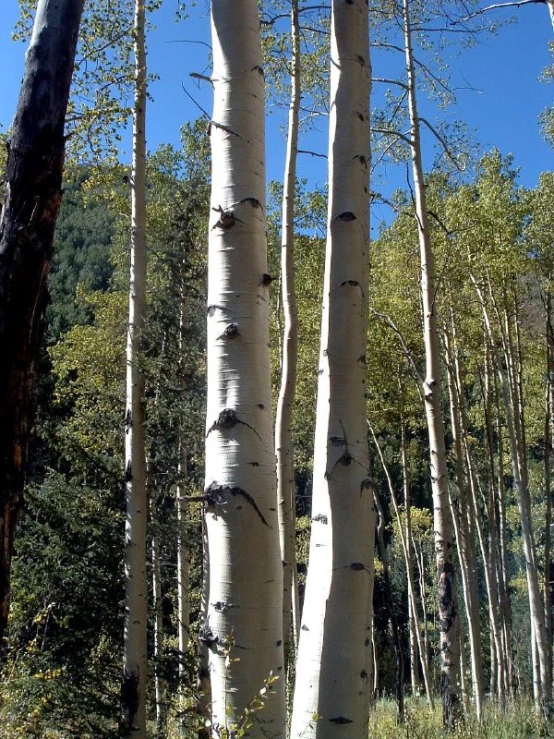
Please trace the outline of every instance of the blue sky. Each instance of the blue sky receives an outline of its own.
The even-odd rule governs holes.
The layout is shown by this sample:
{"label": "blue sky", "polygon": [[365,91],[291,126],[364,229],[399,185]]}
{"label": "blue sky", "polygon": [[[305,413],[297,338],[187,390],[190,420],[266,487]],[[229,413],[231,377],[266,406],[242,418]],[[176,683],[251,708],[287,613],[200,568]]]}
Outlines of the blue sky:
{"label": "blue sky", "polygon": [[[454,86],[462,88],[457,94],[457,103],[441,114],[451,120],[464,120],[477,137],[476,151],[486,151],[496,145],[504,154],[512,153],[521,171],[521,183],[530,187],[536,183],[540,172],[554,167],[554,152],[541,139],[537,121],[538,113],[553,101],[554,87],[542,84],[537,80],[541,70],[549,63],[548,42],[553,36],[547,10],[543,4],[525,6],[516,13],[517,22],[501,28],[498,35],[459,55],[450,55],[449,66]],[[209,74],[208,49],[210,28],[207,0],[200,0],[190,11],[190,18],[174,23],[177,0],[166,0],[153,19],[157,27],[149,36],[149,69],[161,77],[150,89],[155,101],[149,105],[148,142],[150,150],[165,142],[178,144],[180,126],[186,121],[197,117],[200,111],[183,92],[183,84],[205,110],[211,110],[210,91],[206,83],[198,84],[190,73]],[[0,122],[5,129],[12,119],[23,68],[25,45],[11,41],[10,35],[18,15],[18,0],[2,0],[2,23],[0,31]],[[267,126],[268,178],[281,179],[284,157],[284,138],[282,132],[286,114],[271,113]],[[308,177],[313,186],[324,186],[326,174],[326,160],[302,156],[299,175]],[[322,117],[314,132],[300,144],[302,148],[326,152],[326,121]],[[391,189],[405,184],[405,174],[390,167],[381,175]],[[386,77],[383,57],[373,56],[373,74]],[[435,116],[435,111],[426,111],[425,116]],[[508,18],[504,10],[497,18]]]}

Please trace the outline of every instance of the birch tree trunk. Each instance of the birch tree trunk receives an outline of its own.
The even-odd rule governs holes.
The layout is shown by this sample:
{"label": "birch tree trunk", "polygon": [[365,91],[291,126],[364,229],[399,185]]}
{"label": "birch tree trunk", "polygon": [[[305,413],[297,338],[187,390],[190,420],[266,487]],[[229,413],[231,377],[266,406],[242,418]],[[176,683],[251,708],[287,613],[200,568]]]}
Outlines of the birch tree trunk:
{"label": "birch tree trunk", "polygon": [[133,115],[133,146],[131,188],[132,198],[131,251],[129,305],[129,319],[126,352],[125,468],[126,511],[125,528],[125,611],[123,676],[121,690],[121,734],[139,739],[146,739],[147,622],[148,584],[146,565],[146,542],[148,517],[144,404],[145,381],[140,362],[146,303],[146,140],[145,132],[146,104],[145,8],[143,0],[136,0],[134,24],[135,92]]}
{"label": "birch tree trunk", "polygon": [[189,615],[190,611],[189,600],[190,595],[189,578],[189,550],[186,532],[187,506],[185,499],[185,480],[187,473],[187,450],[184,435],[184,429],[180,428],[179,451],[180,456],[178,473],[179,477],[176,502],[177,514],[177,595],[179,666],[179,723],[181,736],[185,733],[184,719],[186,679],[185,660],[189,646]]}
{"label": "birch tree trunk", "polygon": [[[515,405],[515,389],[510,380],[513,376],[513,357],[509,358],[510,348],[506,333],[501,334],[503,357],[499,356],[491,321],[483,291],[475,277],[470,275],[472,282],[481,305],[485,330],[494,355],[497,376],[505,411],[514,482],[517,494],[521,525],[523,547],[525,558],[532,632],[535,636],[532,640],[536,647],[536,652],[533,656],[536,667],[534,671],[535,701],[547,712],[551,709],[552,687],[547,678],[548,672],[544,609],[538,579],[536,550],[531,519],[531,503],[519,424],[520,410],[519,405]],[[498,323],[501,331],[503,325],[497,310]]]}
{"label": "birch tree trunk", "polygon": [[[451,419],[451,428],[456,474],[456,486],[458,495],[459,515],[458,529],[456,536],[468,626],[470,649],[472,685],[476,716],[479,724],[482,720],[484,696],[484,683],[481,644],[478,594],[475,587],[478,583],[478,578],[473,531],[470,525],[471,510],[464,456],[462,445],[461,394],[458,384],[457,362],[452,338],[445,330],[444,341],[447,358],[447,374]],[[456,511],[452,510],[453,524],[456,526]]]}
{"label": "birch tree trunk", "polygon": [[442,659],[441,692],[443,707],[443,719],[445,727],[452,728],[455,723],[458,703],[459,661],[459,619],[457,610],[452,532],[449,505],[448,476],[444,432],[444,425],[440,396],[440,352],[435,308],[436,292],[432,247],[430,237],[423,172],[419,122],[416,97],[416,82],[412,46],[409,0],[403,0],[405,53],[408,82],[408,101],[410,121],[410,141],[421,264],[421,292],[423,316],[426,372],[423,390],[430,447],[430,463],[434,516],[435,546],[438,580],[438,605],[440,625],[440,650]]}
{"label": "birch tree trunk", "polygon": [[152,535],[151,544],[152,581],[154,622],[154,671],[156,714],[156,739],[162,739],[166,736],[167,708],[166,690],[162,672],[162,663],[164,645],[162,599],[160,548],[157,533]]}
{"label": "birch tree trunk", "polygon": [[[205,496],[210,573],[207,619],[201,631],[201,641],[209,647],[213,731],[238,731],[252,720],[248,737],[285,737],[285,682],[282,638],[282,569],[279,542],[274,443],[272,429],[269,351],[268,290],[265,202],[264,91],[258,8],[256,0],[212,0],[212,24],[214,108],[210,126],[212,150],[212,186],[209,234],[208,317],[208,353]],[[266,686],[265,707],[259,711],[260,691]]]}
{"label": "birch tree trunk", "polygon": [[78,32],[84,0],[61,0],[56,3],[39,0],[30,44],[25,57],[25,70],[12,129],[5,175],[5,198],[0,217],[0,379],[0,643],[3,638],[8,619],[10,599],[10,574],[15,532],[23,502],[23,492],[28,436],[34,413],[34,382],[36,357],[42,335],[43,319],[47,296],[46,279],[50,268],[54,230],[62,195],[62,175],[64,159],[64,125],[73,71]]}
{"label": "birch tree trunk", "polygon": [[421,638],[419,630],[415,592],[411,543],[412,538],[411,515],[411,503],[407,448],[406,427],[404,416],[401,420],[401,449],[403,492],[405,515],[405,526],[403,550],[407,573],[408,605],[409,639],[410,669],[412,693],[414,696],[419,694],[419,673],[418,669],[420,649],[419,644]]}
{"label": "birch tree trunk", "polygon": [[333,0],[331,34],[331,88],[329,166],[329,207],[316,424],[310,555],[297,665],[291,736],[304,739],[366,739],[369,714],[372,600],[375,515],[368,475],[368,451],[365,409],[365,393],[367,326],[369,211],[368,182],[370,77],[367,3],[363,0]]}
{"label": "birch tree trunk", "polygon": [[[386,477],[390,496],[393,506],[397,522],[400,541],[406,567],[408,568],[408,562],[411,562],[411,543],[412,537],[410,528],[410,539],[404,536],[402,525],[402,521],[390,473],[383,454],[374,431],[370,425],[370,429],[378,455]],[[425,646],[422,642],[421,634],[416,619],[415,625],[416,629],[415,635],[417,646],[417,650],[422,658],[421,662],[424,681],[428,703],[432,712],[434,709],[434,704],[429,673],[428,663],[424,656]],[[408,577],[408,591],[410,611],[417,615],[417,611],[414,586],[413,577]],[[382,518],[381,513],[378,508],[380,518]],[[403,457],[406,452],[403,448]],[[403,458],[403,465],[406,463]]]}
{"label": "birch tree trunk", "polygon": [[297,155],[298,143],[300,95],[300,35],[298,11],[298,0],[291,0],[291,85],[286,158],[284,178],[281,247],[281,280],[284,317],[284,330],[281,369],[281,382],[276,415],[276,427],[277,487],[281,556],[283,564],[283,632],[285,668],[288,664],[291,647],[291,624],[295,646],[298,638],[299,628],[299,607],[296,580],[295,528],[296,506],[293,447],[291,427],[295,393],[298,345],[298,318],[294,274],[294,225]]}

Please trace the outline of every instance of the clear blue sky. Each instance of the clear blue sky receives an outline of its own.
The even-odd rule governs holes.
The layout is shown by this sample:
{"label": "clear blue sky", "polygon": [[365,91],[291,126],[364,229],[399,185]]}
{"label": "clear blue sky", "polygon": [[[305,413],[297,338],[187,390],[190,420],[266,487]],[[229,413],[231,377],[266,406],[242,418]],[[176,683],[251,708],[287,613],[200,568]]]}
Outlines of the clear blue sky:
{"label": "clear blue sky", "polygon": [[[455,86],[470,88],[458,91],[458,102],[445,113],[449,118],[463,120],[474,130],[484,152],[496,145],[504,154],[512,153],[521,171],[521,184],[534,186],[540,172],[554,167],[554,153],[541,139],[537,121],[538,113],[553,101],[554,87],[538,82],[539,73],[550,61],[547,44],[553,36],[546,6],[539,4],[524,7],[511,15],[517,15],[517,22],[500,29],[499,34],[476,47],[450,59],[450,71]],[[162,8],[152,19],[158,28],[149,35],[149,69],[160,77],[151,90],[155,101],[149,105],[148,142],[150,150],[164,142],[178,143],[180,126],[187,120],[196,118],[200,112],[182,90],[183,84],[208,112],[211,108],[209,85],[202,83],[199,88],[190,73],[209,74],[208,49],[202,42],[209,44],[209,13],[207,0],[200,0],[190,11],[191,17],[178,23],[173,22],[178,0],[164,0]],[[5,129],[12,119],[23,68],[25,45],[11,41],[10,35],[18,15],[18,0],[2,0],[2,22],[0,28],[0,123]],[[271,114],[268,120],[268,176],[273,179],[281,179],[284,158],[283,115]],[[299,175],[308,177],[312,184],[322,186],[325,181],[325,160],[302,156]],[[325,153],[327,148],[325,122],[322,118],[317,130],[301,143],[301,147]],[[395,172],[385,173],[393,186],[405,184],[404,175]],[[373,57],[373,71],[375,76],[387,76],[379,66],[379,57]],[[508,18],[504,10],[498,18]]]}

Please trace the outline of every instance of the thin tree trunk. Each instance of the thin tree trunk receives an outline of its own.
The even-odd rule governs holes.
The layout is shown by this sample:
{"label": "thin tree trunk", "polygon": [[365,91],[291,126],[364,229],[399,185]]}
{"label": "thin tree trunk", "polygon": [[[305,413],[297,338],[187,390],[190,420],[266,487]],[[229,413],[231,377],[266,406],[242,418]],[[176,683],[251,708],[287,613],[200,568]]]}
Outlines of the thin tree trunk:
{"label": "thin tree trunk", "polygon": [[25,69],[11,135],[5,174],[5,198],[0,217],[0,402],[0,643],[4,636],[9,614],[11,564],[16,526],[21,512],[28,438],[35,410],[34,387],[35,363],[43,332],[43,319],[47,298],[46,279],[50,268],[54,230],[62,195],[62,175],[64,159],[64,127],[83,0],[61,0],[56,3],[39,0],[30,44],[25,56]]}
{"label": "thin tree trunk", "polygon": [[552,542],[551,532],[552,520],[551,460],[552,444],[553,440],[552,427],[554,422],[553,415],[553,409],[554,343],[552,334],[551,315],[551,302],[552,298],[550,289],[547,290],[545,310],[546,314],[546,368],[547,384],[545,402],[545,447],[544,458],[545,494],[546,510],[544,554],[544,596],[547,662],[547,672],[546,679],[552,686],[552,608],[551,597],[552,593],[551,578],[552,558],[551,554]]}
{"label": "thin tree trunk", "polygon": [[472,685],[477,721],[481,722],[483,713],[484,691],[484,683],[482,659],[478,594],[474,586],[478,581],[473,532],[469,525],[471,511],[462,444],[462,426],[460,405],[461,389],[457,384],[456,361],[454,356],[455,350],[452,339],[445,330],[444,342],[446,349],[448,371],[447,375],[451,417],[451,429],[455,459],[456,477],[459,511],[459,522],[457,523],[456,511],[452,509],[452,520],[456,530],[456,539],[462,577],[462,587],[466,609],[470,647]]}
{"label": "thin tree trunk", "polygon": [[146,565],[146,546],[148,505],[147,500],[144,395],[145,380],[140,364],[146,304],[146,140],[145,132],[146,104],[145,8],[143,0],[135,0],[134,38],[135,64],[135,94],[133,114],[133,148],[131,185],[132,199],[131,255],[129,301],[129,318],[126,354],[125,466],[126,512],[125,535],[125,616],[123,676],[121,690],[121,734],[139,739],[146,739],[147,626],[148,584]]}
{"label": "thin tree trunk", "polygon": [[456,721],[459,685],[459,656],[458,615],[456,600],[455,573],[453,558],[453,546],[449,504],[448,477],[443,420],[440,397],[440,354],[435,305],[436,289],[423,171],[419,121],[416,99],[416,82],[412,46],[409,0],[403,0],[405,49],[408,80],[408,102],[410,121],[410,141],[421,264],[421,293],[423,313],[426,373],[423,387],[430,449],[430,467],[433,498],[435,543],[438,583],[438,606],[440,625],[440,648],[442,660],[441,687],[444,726],[451,729]]}
{"label": "thin tree trunk", "polygon": [[[209,660],[210,651],[208,645],[200,638],[198,649],[198,670],[196,706],[197,715],[202,719],[204,724],[198,731],[198,739],[210,739],[211,733],[208,728],[211,721],[211,686]],[[209,549],[205,516],[203,510],[202,521],[202,589],[200,611],[203,623],[207,623],[208,613],[209,583]],[[181,714],[181,732],[184,737],[185,731],[184,714]]]}
{"label": "thin tree trunk", "polygon": [[[410,556],[408,552],[410,548],[410,541],[405,538],[403,532],[402,521],[390,473],[376,436],[370,424],[368,423],[372,436],[386,479],[397,522],[401,547],[406,565],[407,565]],[[421,660],[422,670],[427,697],[430,708],[434,711],[434,704],[430,679],[428,662],[425,655],[426,645],[422,642],[420,630],[416,621],[416,637]],[[417,608],[414,589],[413,578],[408,580],[408,593],[412,611],[417,615]],[[422,594],[422,602],[424,602],[424,597]]]}
{"label": "thin tree trunk", "polygon": [[297,664],[291,735],[295,739],[357,739],[367,736],[371,666],[370,661],[375,517],[368,475],[369,460],[365,411],[365,393],[367,329],[369,218],[368,180],[370,67],[369,63],[368,12],[366,0],[333,0],[331,32],[331,89],[329,167],[329,207],[316,424],[310,555]]}
{"label": "thin tree trunk", "polygon": [[404,417],[401,418],[401,452],[405,518],[405,560],[407,573],[408,601],[409,641],[411,684],[413,696],[418,695],[420,686],[418,666],[420,649],[419,645],[420,637],[416,606],[411,543],[412,538],[410,488],[407,451],[406,428]]}
{"label": "thin tree trunk", "polygon": [[[538,677],[534,679],[536,703],[548,712],[551,702],[551,693],[552,687],[547,680],[548,669],[546,663],[546,634],[544,616],[544,606],[539,588],[536,551],[531,520],[531,504],[521,438],[517,432],[519,424],[516,420],[516,416],[520,418],[520,409],[514,407],[514,395],[515,389],[510,379],[513,374],[513,360],[506,335],[502,335],[504,358],[506,369],[502,366],[502,360],[495,348],[495,339],[483,292],[475,278],[470,276],[481,304],[486,332],[493,351],[496,355],[496,371],[505,409],[514,481],[517,493],[522,533],[522,539],[526,565],[526,571],[529,594],[530,614],[537,651],[537,661]],[[504,328],[497,309],[500,329]],[[540,689],[538,684],[540,678]]]}
{"label": "thin tree trunk", "polygon": [[186,531],[187,511],[187,505],[185,499],[185,480],[187,473],[187,450],[184,435],[184,429],[180,428],[179,453],[180,457],[178,471],[179,483],[177,487],[176,503],[177,513],[177,603],[179,662],[179,719],[180,733],[184,737],[185,729],[184,720],[186,677],[185,661],[189,647],[189,628],[190,612],[189,599],[190,595],[189,574],[189,551]]}
{"label": "thin tree trunk", "polygon": [[412,539],[412,544],[418,565],[420,596],[422,611],[423,635],[423,649],[420,648],[420,658],[422,669],[427,669],[429,675],[430,667],[430,647],[428,625],[427,604],[425,580],[425,567],[424,556],[422,547],[418,550],[414,539]]}
{"label": "thin tree trunk", "polygon": [[277,408],[275,433],[276,437],[277,485],[281,555],[283,563],[283,634],[285,665],[287,670],[291,648],[291,630],[296,647],[300,625],[297,621],[299,613],[296,573],[295,533],[296,505],[292,432],[291,427],[295,392],[298,345],[298,319],[294,275],[294,224],[296,184],[296,165],[298,144],[300,93],[300,33],[298,13],[298,0],[291,0],[291,89],[283,196],[281,255],[281,278],[284,325],[281,370],[281,383]]}
{"label": "thin tree trunk", "polygon": [[[167,728],[167,701],[165,683],[163,676],[162,664],[164,648],[162,596],[160,550],[157,532],[153,532],[151,542],[152,583],[153,597],[154,623],[154,670],[156,717],[156,739],[165,739]],[[155,528],[156,521],[152,516],[152,522]]]}
{"label": "thin tree trunk", "polygon": [[[212,152],[212,182],[209,236],[206,455],[205,501],[210,571],[208,614],[199,637],[209,649],[213,732],[241,732],[256,714],[247,734],[254,739],[270,735],[276,739],[285,736],[285,683],[283,653],[282,604],[283,573],[280,555],[270,377],[267,254],[265,204],[264,87],[258,6],[256,0],[212,0],[212,33],[214,106],[210,129]],[[259,710],[260,699],[266,704]]]}

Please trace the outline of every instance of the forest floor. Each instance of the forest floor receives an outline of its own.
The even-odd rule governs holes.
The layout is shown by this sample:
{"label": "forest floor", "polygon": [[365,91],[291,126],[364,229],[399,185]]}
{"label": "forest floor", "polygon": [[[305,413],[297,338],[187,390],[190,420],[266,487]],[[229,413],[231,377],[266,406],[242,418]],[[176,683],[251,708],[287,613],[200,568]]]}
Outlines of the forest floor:
{"label": "forest floor", "polygon": [[[531,702],[518,700],[503,715],[495,705],[487,705],[481,726],[472,716],[459,725],[453,733],[446,735],[455,739],[538,739],[542,737],[554,737],[554,721],[547,726],[536,713]],[[371,714],[369,735],[370,739],[374,737],[380,739],[445,739],[445,734],[442,728],[442,719],[440,706],[436,706],[435,711],[431,711],[424,699],[406,699],[406,719],[400,726],[397,722],[396,705],[394,701],[385,699],[378,700]]]}

